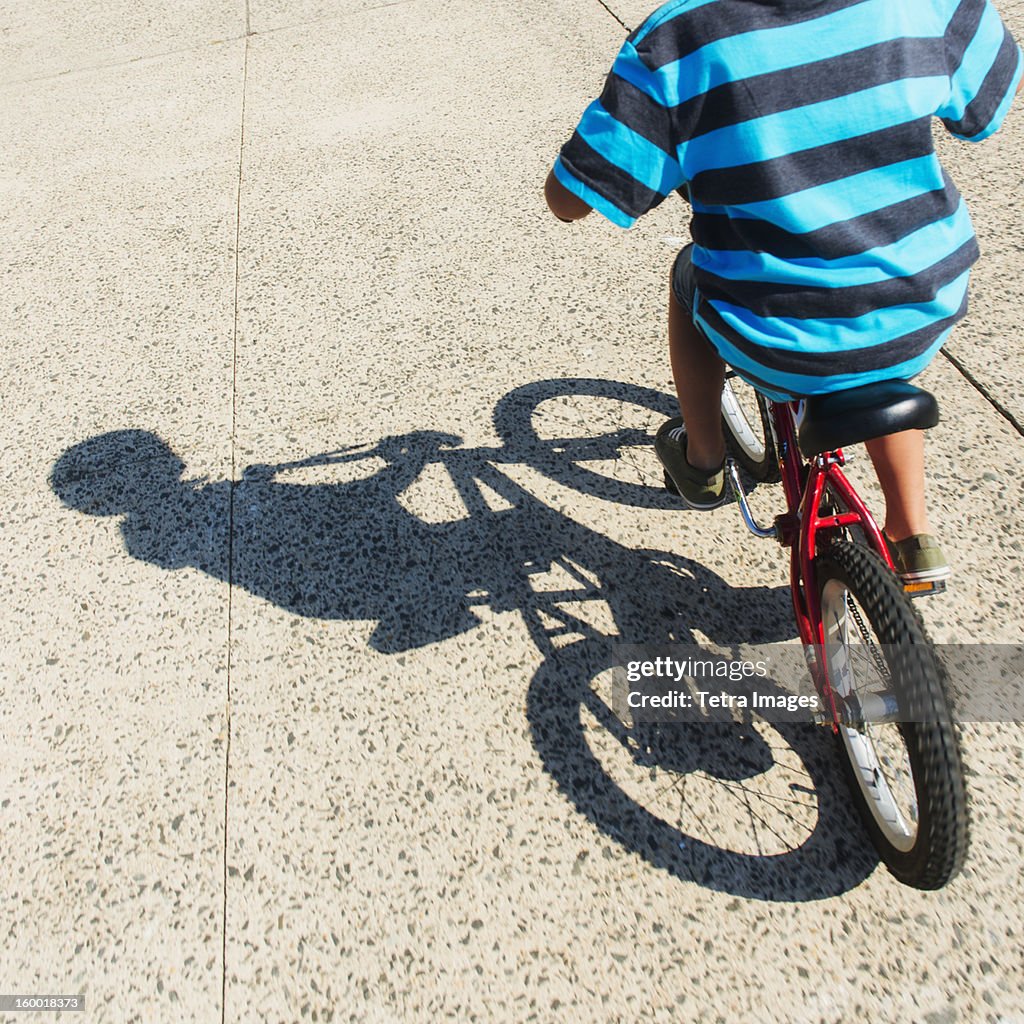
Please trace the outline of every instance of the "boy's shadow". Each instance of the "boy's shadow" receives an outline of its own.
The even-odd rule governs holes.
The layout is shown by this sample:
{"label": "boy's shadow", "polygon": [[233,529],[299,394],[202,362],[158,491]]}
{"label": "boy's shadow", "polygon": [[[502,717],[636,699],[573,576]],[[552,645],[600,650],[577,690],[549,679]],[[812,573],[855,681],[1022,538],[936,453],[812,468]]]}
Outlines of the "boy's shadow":
{"label": "boy's shadow", "polygon": [[[383,653],[398,653],[452,638],[480,624],[473,606],[521,612],[543,653],[551,645],[538,618],[557,614],[558,598],[607,601],[620,635],[649,639],[696,600],[706,621],[718,610],[744,609],[749,641],[790,635],[775,590],[730,588],[700,566],[697,592],[693,591],[693,563],[677,556],[625,547],[553,509],[491,465],[502,450],[462,450],[458,436],[425,431],[385,439],[374,447],[356,446],[278,466],[252,465],[236,483],[184,480],[184,463],[163,440],[149,432],[127,429],[94,437],[66,451],[52,469],[50,485],[66,506],[92,515],[119,516],[126,549],[134,557],[170,570],[190,566],[243,588],[295,614],[313,618],[377,621],[369,646]],[[454,522],[428,523],[407,510],[399,498],[432,462],[446,465],[471,514]],[[288,471],[371,461],[380,468],[368,476],[318,486],[287,482]],[[574,580],[567,592],[535,588],[537,577],[565,568]],[[495,512],[479,498],[478,480],[500,494],[507,507]],[[596,636],[579,618],[574,623]]]}
{"label": "boy's shadow", "polygon": [[[170,570],[190,566],[243,588],[297,615],[324,619],[377,620],[370,646],[385,653],[401,652],[463,633],[479,621],[467,606],[466,595],[490,573],[487,548],[472,544],[471,531],[456,524],[429,525],[407,511],[396,499],[445,448],[457,445],[459,438],[427,432],[386,439],[373,449],[345,450],[281,466],[253,465],[244,470],[241,480],[210,483],[183,479],[184,464],[159,437],[144,431],[118,431],[89,439],[64,453],[53,469],[50,483],[65,505],[93,515],[119,515],[126,549],[132,556]],[[368,477],[312,486],[278,481],[278,475],[297,468],[323,466],[360,458],[373,458],[380,469]]]}
{"label": "boy's shadow", "polygon": [[[277,466],[251,465],[235,483],[184,480],[185,464],[162,439],[147,431],[125,430],[97,436],[68,449],[55,463],[49,483],[65,505],[91,515],[119,516],[126,549],[132,556],[170,570],[192,566],[304,617],[377,622],[369,642],[377,652],[399,653],[462,635],[480,622],[474,607],[520,612],[544,661],[531,686],[528,710],[535,742],[547,767],[587,817],[668,871],[693,878],[676,853],[650,853],[651,825],[607,779],[578,737],[579,706],[591,673],[577,658],[605,657],[610,641],[578,609],[604,601],[618,635],[629,640],[694,643],[693,627],[717,643],[777,641],[794,635],[787,588],[732,588],[702,565],[677,555],[629,548],[553,509],[496,467],[525,460],[527,444],[501,427],[518,393],[514,392],[499,405],[499,429],[506,443],[498,449],[464,449],[454,435],[422,431]],[[762,857],[738,866],[724,854],[729,880],[704,883],[761,898],[804,899],[834,893],[857,883],[872,866],[865,857],[847,859],[841,870],[808,874],[806,858],[768,868]],[[399,498],[433,462],[444,464],[469,514],[456,522],[428,523],[408,511]],[[676,736],[700,762],[724,764],[733,758],[770,767],[771,755],[762,741],[714,726],[690,726],[698,732]],[[289,471],[371,460],[378,471],[341,482],[314,484],[288,483]],[[590,461],[613,456],[636,432],[621,431],[585,444]],[[542,382],[519,390],[529,406],[563,393],[564,382]],[[804,761],[820,759],[820,740],[809,732],[785,737]],[[558,451],[538,451],[532,460],[541,470],[557,465],[562,484],[577,482]],[[673,500],[650,487],[625,500],[650,507],[670,507]],[[820,821],[814,834],[815,864],[830,840]],[[504,499],[502,512],[482,501],[479,482]],[[580,468],[577,489],[597,493],[592,472]],[[566,647],[564,641],[574,633],[583,638]],[[716,864],[716,850],[710,846],[704,853]],[[828,795],[831,783],[815,778]],[[712,750],[709,728],[718,729]]]}

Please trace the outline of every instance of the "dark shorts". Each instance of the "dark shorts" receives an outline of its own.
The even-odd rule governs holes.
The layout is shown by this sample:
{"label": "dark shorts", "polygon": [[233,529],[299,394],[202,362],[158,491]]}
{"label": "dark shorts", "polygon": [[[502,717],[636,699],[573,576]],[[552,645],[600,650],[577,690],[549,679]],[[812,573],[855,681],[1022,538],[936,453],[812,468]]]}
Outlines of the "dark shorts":
{"label": "dark shorts", "polygon": [[[697,282],[692,260],[693,242],[682,248],[674,262],[671,277],[671,287],[673,296],[701,333],[728,363],[729,357],[720,350],[714,339],[701,326],[695,317]],[[919,359],[920,366],[911,372],[895,375],[890,371],[871,368],[859,373],[860,367],[853,368],[854,372],[837,377],[822,376],[815,378],[816,387],[810,394],[820,394],[851,388],[879,380],[895,378],[909,380],[924,368],[938,350],[940,340],[936,340],[934,347]],[[785,401],[803,398],[805,394],[792,392],[788,381],[776,379],[772,371],[766,367],[755,376],[742,367],[733,366],[734,371],[752,386],[777,401]],[[792,373],[807,372],[796,366]]]}
{"label": "dark shorts", "polygon": [[[689,243],[679,252],[674,263],[671,278],[672,293],[683,310],[687,313],[697,329],[713,348],[718,349],[713,340],[696,320],[694,316],[696,300],[696,277],[692,261],[693,243]],[[752,386],[777,401],[788,401],[800,396],[792,395],[771,383],[750,376],[742,370],[734,371]]]}
{"label": "dark shorts", "polygon": [[[693,308],[696,303],[697,277],[693,269],[693,242],[683,247],[672,266],[672,293],[689,316],[694,326],[717,352],[718,347],[706,331],[701,328],[693,314]],[[771,381],[761,380],[733,367],[735,373],[753,387],[777,401],[791,401],[802,396],[788,393]],[[722,352],[718,352],[722,357],[729,361]]]}
{"label": "dark shorts", "polygon": [[696,284],[696,280],[692,262],[693,242],[683,248],[676,257],[671,276],[671,286],[673,294],[679,305],[693,318]]}

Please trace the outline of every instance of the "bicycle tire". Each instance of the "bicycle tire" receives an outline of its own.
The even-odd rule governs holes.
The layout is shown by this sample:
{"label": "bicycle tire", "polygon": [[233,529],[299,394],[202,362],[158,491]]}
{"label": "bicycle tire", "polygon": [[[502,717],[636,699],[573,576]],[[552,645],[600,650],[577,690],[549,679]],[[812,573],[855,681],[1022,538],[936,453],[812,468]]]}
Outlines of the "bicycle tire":
{"label": "bicycle tire", "polygon": [[781,477],[774,439],[765,398],[730,370],[725,383],[721,400],[722,424],[728,447],[738,463],[755,480],[766,483],[777,482]]}
{"label": "bicycle tire", "polygon": [[[862,671],[871,660],[879,674],[888,671],[889,692],[898,706],[894,721],[837,726],[837,746],[850,789],[876,850],[892,874],[903,883],[918,889],[939,889],[961,870],[968,847],[968,816],[966,792],[957,734],[945,697],[942,671],[920,618],[892,573],[872,551],[849,540],[837,540],[814,560],[823,619],[834,641],[837,629],[848,629],[851,620],[862,634],[868,626],[883,648],[862,648]],[[893,788],[897,773],[885,751],[886,745],[903,745],[902,772],[908,774],[915,806],[907,816],[902,813]],[[834,686],[842,697],[853,675],[848,662],[840,668],[837,644],[825,644]]]}

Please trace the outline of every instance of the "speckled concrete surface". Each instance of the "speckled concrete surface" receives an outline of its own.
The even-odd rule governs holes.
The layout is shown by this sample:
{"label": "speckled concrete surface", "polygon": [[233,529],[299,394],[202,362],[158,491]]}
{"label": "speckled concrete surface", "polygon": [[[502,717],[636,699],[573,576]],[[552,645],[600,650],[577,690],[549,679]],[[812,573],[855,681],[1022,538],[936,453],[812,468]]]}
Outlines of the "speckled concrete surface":
{"label": "speckled concrete surface", "polygon": [[[979,145],[963,144],[943,133],[937,133],[941,158],[969,205],[983,256],[972,275],[970,314],[953,334],[947,348],[984,392],[1015,417],[1018,424],[1024,424],[1024,401],[1021,396],[1020,382],[1024,369],[1019,312],[1024,296],[1019,274],[1013,269],[1021,258],[1021,226],[1024,221],[1024,162],[1019,158],[1024,142],[1024,104],[1017,102],[1000,132]],[[1017,39],[1024,37],[1024,6],[1017,2],[996,5]]]}
{"label": "speckled concrete surface", "polygon": [[[5,992],[87,991],[92,1020],[200,1019],[220,1001],[228,592],[227,584],[191,566],[176,538],[186,487],[167,488],[181,469],[187,478],[230,478],[230,390],[237,161],[244,42],[4,88],[0,94],[7,134],[2,157],[4,236],[2,351],[4,388],[2,558],[3,643],[0,647],[0,822],[5,838],[0,874],[5,894],[0,951],[0,987]],[[227,555],[228,506],[225,491],[194,520],[211,550]],[[148,437],[171,438],[181,466]],[[107,9],[112,33],[132,25]],[[55,62],[63,54],[51,32]]]}
{"label": "speckled concrete surface", "polygon": [[237,0],[180,0],[174,6],[147,0],[130,3],[106,0],[85,5],[68,0],[49,0],[33,5],[6,0],[0,6],[0,83],[32,82],[69,74],[77,75],[88,69],[106,68],[154,57],[161,58],[178,53],[191,53],[193,60],[205,45],[245,35],[244,10]]}
{"label": "speckled concrete surface", "polygon": [[[662,308],[674,237],[685,234],[684,207],[668,202],[628,234],[594,219],[566,229],[545,214],[538,190],[549,163],[642,5],[451,0],[392,4],[258,1],[166,11],[108,3],[87,13],[5,11],[3,110],[13,129],[0,169],[6,241],[2,358],[9,396],[0,430],[8,510],[3,519],[0,811],[3,833],[0,992],[85,991],[89,1019],[106,1021],[493,1020],[1021,1022],[1021,728],[965,728],[974,833],[967,871],[939,895],[904,890],[878,866],[852,813],[826,735],[794,727],[693,727],[682,737],[625,729],[609,712],[612,640],[792,641],[783,552],[748,539],[734,513],[681,513],[661,490],[649,434],[671,407]],[[1022,642],[1020,482],[1011,469],[1024,441],[988,399],[1016,410],[1008,290],[1019,275],[1019,111],[1005,136],[973,151],[959,175],[987,251],[955,350],[974,382],[941,357],[926,376],[946,415],[930,439],[932,504],[957,568],[956,588],[922,608],[936,640]],[[763,515],[776,511],[777,494],[761,487],[752,496]]]}

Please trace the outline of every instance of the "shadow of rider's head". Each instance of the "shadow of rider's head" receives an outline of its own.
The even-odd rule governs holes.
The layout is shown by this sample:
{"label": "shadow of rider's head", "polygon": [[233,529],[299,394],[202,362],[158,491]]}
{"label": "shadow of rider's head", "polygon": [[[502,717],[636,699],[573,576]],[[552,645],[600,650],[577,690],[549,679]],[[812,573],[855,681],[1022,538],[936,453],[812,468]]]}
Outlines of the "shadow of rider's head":
{"label": "shadow of rider's head", "polygon": [[180,497],[185,466],[165,442],[151,432],[140,430],[120,430],[96,436],[68,449],[56,462],[50,476],[50,486],[66,506],[92,515],[105,516],[131,513],[157,502],[165,505]]}

